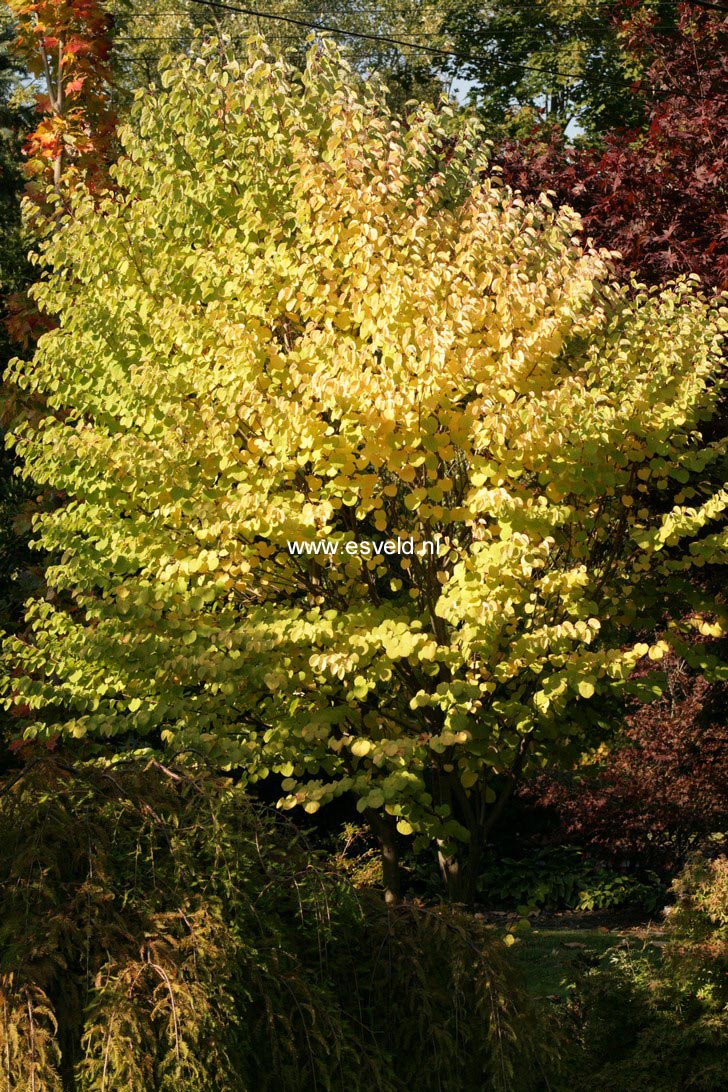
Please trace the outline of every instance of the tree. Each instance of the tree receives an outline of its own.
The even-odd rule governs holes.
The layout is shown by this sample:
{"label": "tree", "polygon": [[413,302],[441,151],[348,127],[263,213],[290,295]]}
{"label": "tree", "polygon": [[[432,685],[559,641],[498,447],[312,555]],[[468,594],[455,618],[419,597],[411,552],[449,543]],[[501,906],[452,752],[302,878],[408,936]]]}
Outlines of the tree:
{"label": "tree", "polygon": [[641,704],[630,714],[615,747],[597,754],[570,773],[547,771],[520,790],[527,801],[555,810],[558,820],[551,828],[549,839],[559,844],[572,841],[592,848],[600,858],[618,867],[628,861],[633,868],[658,870],[663,876],[674,876],[685,864],[689,853],[715,833],[724,829],[728,812],[728,761],[725,684],[709,686],[703,678],[691,676],[684,663],[672,659],[667,664],[668,692],[658,701]]}
{"label": "tree", "polygon": [[86,739],[119,748],[144,735],[152,745],[196,749],[251,780],[282,776],[282,806],[309,811],[350,792],[382,841],[389,898],[398,896],[396,831],[439,843],[442,868],[456,893],[462,876],[455,846],[465,841],[470,875],[521,774],[573,752],[589,725],[600,725],[594,696],[645,689],[628,678],[645,653],[659,661],[668,642],[649,642],[668,601],[708,632],[719,632],[725,604],[705,605],[689,578],[691,568],[725,560],[723,447],[701,442],[701,429],[715,411],[724,311],[682,282],[658,294],[612,284],[605,255],[576,246],[577,216],[543,201],[528,206],[488,178],[480,127],[424,108],[403,127],[329,48],[313,48],[302,76],[253,42],[247,65],[221,59],[214,41],[199,60],[170,60],[162,96],[140,91],[113,176],[117,190],[96,198],[77,185],[63,225],[40,247],[45,276],[32,291],[59,326],[41,337],[33,364],[14,363],[13,382],[47,399],[47,415],[15,422],[14,442],[28,475],[63,492],[65,502],[36,518],[36,542],[52,555],[46,597],[28,604],[25,631],[4,643],[7,703],[26,712],[26,736]]}
{"label": "tree", "polygon": [[59,193],[62,174],[71,166],[85,176],[89,184],[101,185],[107,160],[106,147],[114,131],[114,119],[110,108],[109,31],[113,21],[100,0],[6,0],[15,17],[17,32],[16,49],[27,65],[30,73],[42,82],[43,90],[37,105],[42,119],[27,137],[25,151],[28,158],[27,173],[42,183],[50,174],[55,190]]}
{"label": "tree", "polygon": [[[530,129],[537,115],[565,125],[573,121],[593,136],[614,125],[638,120],[641,103],[631,89],[635,77],[645,66],[644,58],[636,58],[621,33],[618,12],[626,5],[610,0],[534,0],[526,5],[513,0],[484,4],[479,0],[399,0],[374,6],[346,0],[324,10],[313,0],[279,0],[272,12],[263,6],[219,5],[202,0],[168,0],[156,13],[145,0],[119,0],[115,7],[113,64],[121,97],[142,80],[156,80],[164,53],[195,48],[193,31],[214,24],[217,33],[231,37],[235,46],[255,30],[265,33],[270,47],[302,66],[313,26],[331,29],[343,54],[359,73],[384,80],[389,104],[402,113],[408,101],[433,101],[460,82],[470,88],[470,98],[488,123],[490,136]],[[671,25],[671,5],[664,0],[634,0],[638,12],[656,10],[662,25]]]}
{"label": "tree", "polygon": [[495,0],[488,4],[472,0],[456,6],[446,22],[454,46],[464,59],[451,62],[460,76],[471,82],[470,96],[492,131],[510,136],[529,132],[536,122],[565,127],[576,126],[577,131],[593,139],[614,126],[637,123],[641,103],[631,87],[645,63],[621,28],[623,7],[636,8],[635,18],[640,21],[643,12],[653,10],[663,26],[670,17],[669,3],[638,0],[626,5],[609,0],[533,0],[526,5],[518,0]]}
{"label": "tree", "polygon": [[675,34],[662,35],[653,23],[640,22],[630,30],[631,49],[653,59],[640,83],[645,115],[641,127],[607,133],[603,146],[575,150],[568,147],[561,132],[535,131],[529,139],[501,148],[498,159],[507,182],[529,197],[549,189],[558,202],[572,206],[583,215],[585,232],[599,245],[620,251],[622,271],[632,270],[649,283],[660,283],[681,273],[694,272],[709,286],[728,287],[728,204],[725,178],[728,174],[728,18],[685,2],[679,8]]}

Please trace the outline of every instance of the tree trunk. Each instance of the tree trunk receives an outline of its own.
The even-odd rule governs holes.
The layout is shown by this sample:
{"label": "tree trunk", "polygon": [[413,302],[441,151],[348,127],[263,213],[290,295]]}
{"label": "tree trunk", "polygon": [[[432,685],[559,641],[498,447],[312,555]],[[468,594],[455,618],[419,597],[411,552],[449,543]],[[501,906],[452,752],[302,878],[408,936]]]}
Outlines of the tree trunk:
{"label": "tree trunk", "polygon": [[461,902],[463,897],[463,882],[464,878],[457,852],[451,853],[446,852],[444,842],[438,839],[437,846],[438,863],[441,877],[446,889],[449,902]]}
{"label": "tree trunk", "polygon": [[472,907],[475,902],[477,892],[476,888],[479,868],[483,853],[484,846],[480,830],[470,829],[471,839],[467,846],[462,845],[457,847],[454,853],[448,854],[444,848],[445,843],[438,841],[438,864],[449,902],[460,902]]}
{"label": "tree trunk", "polygon": [[396,820],[392,817],[373,809],[366,809],[365,816],[372,830],[380,844],[382,856],[382,869],[385,905],[390,906],[396,906],[402,901],[401,886],[401,873],[396,835]]}

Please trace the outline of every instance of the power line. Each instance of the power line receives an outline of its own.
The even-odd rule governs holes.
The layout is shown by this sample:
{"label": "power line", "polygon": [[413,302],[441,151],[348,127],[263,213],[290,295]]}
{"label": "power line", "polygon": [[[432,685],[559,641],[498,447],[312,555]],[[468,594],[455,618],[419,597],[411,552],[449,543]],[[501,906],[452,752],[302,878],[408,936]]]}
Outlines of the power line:
{"label": "power line", "polygon": [[685,2],[708,9],[728,14],[728,7],[720,5],[709,0],[685,0]]}
{"label": "power line", "polygon": [[494,63],[503,67],[508,67],[550,75],[583,80],[583,74],[564,70],[538,67],[514,62],[510,62],[488,55],[468,54],[442,48],[422,45],[418,43],[393,37],[343,29],[320,23],[313,23],[277,13],[267,13],[252,9],[235,6],[212,0],[190,0],[190,2],[202,6],[295,25],[313,30],[380,43],[414,49],[434,55],[472,63]]}
{"label": "power line", "polygon": [[[579,40],[581,35],[612,35],[619,32],[619,27],[603,24],[583,24],[574,28],[570,33],[570,39],[564,39],[564,43],[574,39]],[[493,28],[486,25],[485,29],[490,40],[497,40],[522,37],[524,32],[517,28]],[[174,16],[178,17],[185,12],[170,9],[163,11],[129,13],[123,19],[157,19],[166,16]],[[669,23],[650,24],[650,30],[675,30],[674,24]],[[380,9],[350,9],[345,15],[373,13]],[[556,28],[569,31],[568,25],[564,24],[563,28]],[[347,34],[346,30],[339,30],[338,33]],[[332,9],[330,13],[334,14],[337,9]],[[188,0],[193,4],[195,0]],[[387,11],[397,10],[391,8]]]}
{"label": "power line", "polygon": [[[120,16],[124,19],[153,18],[170,15],[178,17],[186,13],[182,8],[144,12],[112,13],[116,17]],[[364,14],[381,14],[381,9],[376,7],[347,9],[343,13],[340,8],[316,8],[317,12],[324,14],[341,14],[345,15]],[[291,16],[310,15],[309,11],[293,11],[286,13]],[[411,10],[407,8],[390,8],[386,12],[405,12]]]}
{"label": "power line", "polygon": [[[425,52],[434,56],[457,60],[468,63],[488,63],[528,72],[574,79],[584,82],[594,82],[581,73],[505,60],[492,54],[475,54],[426,45],[419,42],[386,35],[351,30],[302,19],[290,14],[263,12],[255,9],[225,3],[220,0],[187,0],[190,4],[244,15],[257,19],[261,18],[296,26],[304,29],[318,31]],[[138,41],[181,41],[183,36],[150,36],[134,36],[114,37],[115,41],[133,42]],[[728,9],[707,0],[686,0],[688,2],[728,13]],[[135,13],[140,17],[155,17],[160,14],[179,15],[175,10],[159,13]],[[608,33],[611,28],[594,25],[579,30],[601,30]],[[346,14],[376,12],[378,9],[354,9]],[[673,29],[668,24],[665,29]]]}
{"label": "power line", "polygon": [[[194,41],[194,35],[188,32],[175,35],[116,36],[112,38],[113,43],[170,42],[186,47]],[[511,68],[528,68],[528,70],[546,74],[565,75],[557,70],[525,66],[514,62],[502,62],[497,58],[483,57],[482,60],[491,60],[498,64],[506,65]],[[142,57],[120,57],[122,63],[140,64],[157,63],[162,60],[162,55],[145,53]],[[268,38],[268,42],[300,44],[300,38],[293,34],[279,34],[272,38]],[[585,73],[577,77],[582,84],[601,86],[602,82]],[[232,43],[239,43],[247,40],[247,36],[237,35],[226,39]],[[427,47],[412,44],[412,48],[427,50]]]}

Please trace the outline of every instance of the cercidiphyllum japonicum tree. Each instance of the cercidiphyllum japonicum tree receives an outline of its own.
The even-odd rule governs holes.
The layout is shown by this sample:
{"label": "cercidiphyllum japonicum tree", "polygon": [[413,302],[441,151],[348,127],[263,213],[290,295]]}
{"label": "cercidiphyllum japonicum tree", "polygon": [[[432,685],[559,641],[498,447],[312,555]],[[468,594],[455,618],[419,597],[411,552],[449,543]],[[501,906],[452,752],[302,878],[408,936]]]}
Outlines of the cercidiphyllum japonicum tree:
{"label": "cercidiphyllum japonicum tree", "polygon": [[[312,812],[342,793],[352,792],[382,842],[388,897],[398,897],[395,829],[435,842],[455,893],[458,844],[465,843],[470,875],[518,776],[577,747],[601,695],[626,687],[634,663],[667,647],[649,638],[668,603],[685,617],[691,567],[725,560],[723,446],[702,444],[700,429],[716,407],[724,311],[681,282],[659,293],[611,284],[606,256],[575,245],[578,218],[546,201],[527,206],[485,175],[481,132],[447,111],[423,110],[399,124],[327,47],[313,47],[303,76],[275,61],[255,40],[245,63],[227,59],[214,41],[201,62],[170,58],[161,90],[140,91],[113,174],[118,191],[94,202],[79,185],[60,229],[41,246],[44,276],[33,292],[60,327],[42,336],[32,363],[15,362],[13,381],[45,396],[49,413],[14,425],[15,444],[33,481],[65,491],[64,506],[36,518],[36,541],[56,559],[47,574],[50,595],[28,604],[26,631],[4,643],[8,700],[26,714],[27,734],[108,740],[109,749],[141,738],[176,749],[190,746],[255,781],[273,771],[284,777],[282,805]],[[411,538],[416,554],[347,554],[345,542]],[[292,556],[287,542],[337,543],[336,555]],[[440,557],[416,552],[440,532]]]}

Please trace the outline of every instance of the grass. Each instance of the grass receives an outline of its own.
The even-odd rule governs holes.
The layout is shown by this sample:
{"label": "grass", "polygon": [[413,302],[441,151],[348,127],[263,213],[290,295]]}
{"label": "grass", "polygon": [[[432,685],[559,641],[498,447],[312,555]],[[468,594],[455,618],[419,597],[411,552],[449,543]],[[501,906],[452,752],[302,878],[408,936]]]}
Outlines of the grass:
{"label": "grass", "polygon": [[521,968],[532,994],[539,997],[566,997],[569,985],[574,982],[586,965],[601,959],[608,950],[623,942],[623,934],[612,930],[583,928],[575,930],[560,928],[534,928],[529,931],[520,933],[510,950],[513,957]]}

